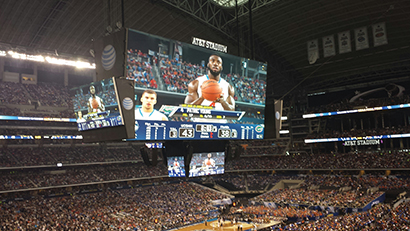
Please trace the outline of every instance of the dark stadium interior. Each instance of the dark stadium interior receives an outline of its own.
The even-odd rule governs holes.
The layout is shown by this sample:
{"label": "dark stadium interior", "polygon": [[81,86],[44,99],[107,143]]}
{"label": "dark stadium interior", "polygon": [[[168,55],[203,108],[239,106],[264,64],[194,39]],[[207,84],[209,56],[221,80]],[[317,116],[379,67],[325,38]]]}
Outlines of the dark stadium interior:
{"label": "dark stadium interior", "polygon": [[[351,0],[335,1],[313,0],[91,0],[3,0],[0,6],[0,230],[211,230],[410,230],[410,48],[410,0]],[[156,37],[153,41],[132,33],[125,53],[124,75],[135,83],[135,105],[141,106],[141,94],[147,89],[156,90],[158,98],[154,109],[184,101],[192,81],[208,73],[205,65],[209,56],[203,49],[191,44],[193,37],[228,46],[227,54],[221,53],[223,60],[221,77],[235,88],[235,111],[245,112],[243,118],[226,120],[226,124],[238,124],[243,127],[264,123],[264,139],[239,139],[201,140],[127,140],[106,141],[113,137],[106,127],[95,132],[107,131],[104,141],[85,142],[77,126],[78,110],[90,110],[81,102],[89,100],[91,94],[88,85],[102,76],[96,73],[98,42],[126,27]],[[118,105],[115,88],[112,92],[96,92],[109,108]],[[168,177],[169,172],[176,173],[171,157],[179,157],[187,177]],[[175,40],[193,46],[185,46],[183,59],[172,55],[179,52]],[[188,123],[194,120],[187,116],[176,116],[168,120],[173,123]],[[77,89],[77,101],[70,89]],[[188,176],[196,171],[204,174]],[[87,85],[80,91],[77,87]]]}

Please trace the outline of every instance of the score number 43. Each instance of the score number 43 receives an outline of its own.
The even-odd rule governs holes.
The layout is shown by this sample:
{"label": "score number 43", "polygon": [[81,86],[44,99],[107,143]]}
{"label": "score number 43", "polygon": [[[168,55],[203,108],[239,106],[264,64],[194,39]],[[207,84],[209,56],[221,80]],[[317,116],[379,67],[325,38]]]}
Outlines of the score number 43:
{"label": "score number 43", "polygon": [[179,128],[179,137],[182,138],[194,138],[194,128]]}

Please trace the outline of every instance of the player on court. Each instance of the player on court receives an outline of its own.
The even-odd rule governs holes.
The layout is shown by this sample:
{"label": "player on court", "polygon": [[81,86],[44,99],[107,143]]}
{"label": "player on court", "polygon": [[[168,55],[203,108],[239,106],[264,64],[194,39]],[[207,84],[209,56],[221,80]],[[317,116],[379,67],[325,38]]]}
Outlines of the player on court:
{"label": "player on court", "polygon": [[[209,57],[209,60],[207,66],[208,70],[208,74],[201,76],[189,83],[188,88],[188,94],[185,99],[185,104],[201,105],[208,106],[213,106],[217,110],[226,110],[235,111],[234,89],[227,81],[223,79],[220,75],[222,71],[222,58],[218,55],[214,54]],[[213,79],[217,81],[222,89],[221,97],[214,101],[210,101],[203,98],[201,92],[201,87],[202,83],[210,79]]]}
{"label": "player on court", "polygon": [[96,95],[96,91],[94,86],[92,84],[89,89],[90,91],[91,96],[88,101],[87,103],[88,109],[88,113],[102,112],[105,111],[105,106],[103,101],[100,97]]}
{"label": "player on court", "polygon": [[155,91],[148,89],[150,90],[145,90],[142,95],[140,100],[142,104],[142,106],[141,107],[136,109],[135,112],[135,120],[153,120],[164,121],[168,121],[168,119],[165,115],[158,111],[154,109],[154,106],[157,102],[157,95]]}

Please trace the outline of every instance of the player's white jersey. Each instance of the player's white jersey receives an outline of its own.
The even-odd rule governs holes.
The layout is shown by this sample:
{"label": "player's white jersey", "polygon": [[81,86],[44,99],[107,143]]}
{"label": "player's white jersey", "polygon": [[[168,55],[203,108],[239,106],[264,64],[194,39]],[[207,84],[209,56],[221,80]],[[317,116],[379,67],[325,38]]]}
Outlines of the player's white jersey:
{"label": "player's white jersey", "polygon": [[148,113],[142,111],[141,108],[139,108],[135,110],[135,120],[155,120],[162,121],[165,115],[158,111],[154,109],[152,112],[148,112]]}
{"label": "player's white jersey", "polygon": [[212,159],[205,159],[203,162],[203,167],[209,168],[214,167],[215,167],[215,161]]}
{"label": "player's white jersey", "polygon": [[[228,98],[229,94],[229,84],[227,81],[220,77],[218,82],[220,86],[222,89],[223,99],[225,100]],[[209,78],[208,75],[204,75],[197,78],[198,82],[198,87],[197,94],[198,92],[198,97],[201,97],[202,93],[201,89],[201,85],[206,81],[210,79]],[[204,100],[201,105],[208,106],[212,106],[210,105],[214,102],[205,99]],[[221,103],[216,102],[215,105],[215,109],[218,110],[224,110]]]}
{"label": "player's white jersey", "polygon": [[[105,111],[105,106],[102,99],[99,96],[95,95],[95,99],[97,102],[98,108],[93,108],[93,103],[92,105],[94,98],[92,96],[89,98],[88,103],[88,107],[91,108],[92,111],[90,112],[100,112]],[[101,107],[102,109],[99,108]]]}
{"label": "player's white jersey", "polygon": [[179,168],[180,166],[179,162],[174,162],[173,165],[174,168]]}
{"label": "player's white jersey", "polygon": [[85,122],[87,121],[83,118],[79,118],[78,120],[77,118],[77,123],[80,123]]}

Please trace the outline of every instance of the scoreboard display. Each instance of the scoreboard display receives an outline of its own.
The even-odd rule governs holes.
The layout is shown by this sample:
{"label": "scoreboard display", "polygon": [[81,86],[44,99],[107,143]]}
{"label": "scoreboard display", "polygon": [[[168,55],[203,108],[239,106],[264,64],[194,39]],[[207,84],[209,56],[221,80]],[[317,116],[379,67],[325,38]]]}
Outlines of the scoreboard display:
{"label": "scoreboard display", "polygon": [[223,124],[213,123],[185,122],[169,121],[161,122],[145,120],[136,120],[135,125],[135,139],[130,140],[187,140],[191,139],[196,140],[207,139],[205,140],[216,139],[263,139],[263,132],[264,130],[263,125],[245,124]]}
{"label": "scoreboard display", "polygon": [[136,88],[135,131],[135,140],[192,140],[227,139],[264,139],[264,115],[266,92],[267,64],[219,52],[173,40],[144,33],[129,29],[127,36],[126,78],[134,80]]}
{"label": "scoreboard display", "polygon": [[[128,104],[124,104],[117,96],[122,93],[113,91],[112,100],[113,106],[119,103],[133,107],[135,118],[135,124],[130,124],[116,112],[121,108],[110,108],[109,114],[100,108],[99,104],[92,99],[91,90],[86,87],[76,93],[88,102],[88,112],[82,104],[76,111],[88,122],[79,122],[79,129],[93,129],[99,127],[124,125],[128,128],[132,126],[135,131],[135,137],[129,140],[151,141],[180,140],[209,140],[222,139],[226,140],[245,139],[264,139],[267,66],[268,64],[196,46],[178,41],[160,37],[137,31],[128,28],[125,37],[125,59],[124,67],[123,77],[134,82],[135,98]],[[112,66],[109,62],[111,58],[124,54],[120,50],[116,53],[116,46],[104,42],[100,64],[97,59],[96,65],[102,70],[111,71]],[[96,85],[96,93],[106,89],[110,84]],[[100,117],[105,118],[111,117],[109,123],[104,124]],[[108,78],[104,76],[100,72],[99,77]],[[83,121],[78,115],[77,121]],[[101,120],[101,124],[94,123]]]}
{"label": "scoreboard display", "polygon": [[135,140],[187,140],[191,139],[196,140],[207,139],[263,139],[264,125],[260,124],[227,123],[228,118],[234,118],[235,120],[239,120],[244,116],[245,112],[237,111],[223,111],[200,107],[194,107],[191,105],[182,104],[181,106],[174,106],[164,105],[158,110],[169,118],[179,117],[177,118],[189,118],[190,121],[183,122],[179,121],[156,121],[139,119],[135,121]]}

